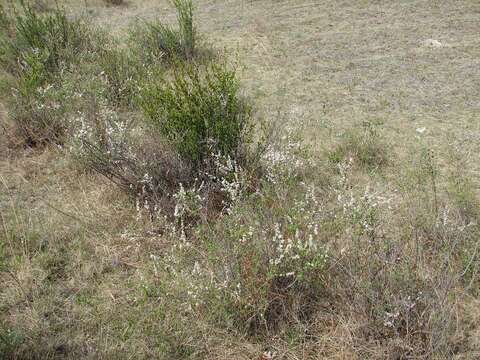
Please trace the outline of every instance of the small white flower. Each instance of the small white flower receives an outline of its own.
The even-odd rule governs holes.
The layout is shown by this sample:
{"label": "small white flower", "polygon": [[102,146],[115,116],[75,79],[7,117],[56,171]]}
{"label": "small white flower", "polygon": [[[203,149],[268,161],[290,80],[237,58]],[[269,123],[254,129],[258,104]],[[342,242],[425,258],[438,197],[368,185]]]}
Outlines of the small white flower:
{"label": "small white flower", "polygon": [[272,351],[265,351],[262,355],[261,359],[264,360],[273,360],[276,354],[271,352]]}

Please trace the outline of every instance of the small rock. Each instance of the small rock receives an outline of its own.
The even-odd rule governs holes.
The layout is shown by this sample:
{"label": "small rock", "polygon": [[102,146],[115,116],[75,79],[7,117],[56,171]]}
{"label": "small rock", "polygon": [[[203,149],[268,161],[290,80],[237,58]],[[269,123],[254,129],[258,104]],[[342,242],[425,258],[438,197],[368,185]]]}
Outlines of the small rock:
{"label": "small rock", "polygon": [[114,257],[113,257],[111,261],[111,265],[114,267],[116,267],[120,265],[120,259],[116,256]]}
{"label": "small rock", "polygon": [[423,42],[423,43],[425,46],[433,48],[438,48],[446,46],[439,41],[434,39],[428,39]]}

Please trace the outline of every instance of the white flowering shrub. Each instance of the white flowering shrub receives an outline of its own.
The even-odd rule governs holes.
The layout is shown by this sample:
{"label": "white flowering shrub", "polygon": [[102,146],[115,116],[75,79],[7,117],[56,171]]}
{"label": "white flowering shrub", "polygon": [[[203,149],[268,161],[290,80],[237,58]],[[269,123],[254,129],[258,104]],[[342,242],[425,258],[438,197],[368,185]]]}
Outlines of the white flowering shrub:
{"label": "white flowering shrub", "polygon": [[[458,211],[443,205],[438,197],[438,212],[429,200],[432,196],[425,193],[432,191],[429,177],[416,175],[411,179],[398,181],[404,186],[412,186],[407,190],[383,189],[373,182],[367,186],[357,185],[355,159],[347,158],[337,164],[336,177],[329,190],[332,196],[330,202],[334,210],[335,224],[339,227],[338,238],[332,245],[331,255],[337,265],[330,268],[330,274],[335,278],[333,292],[342,299],[349,299],[348,311],[365,319],[370,337],[386,346],[393,346],[409,356],[420,357],[424,349],[434,343],[437,349],[450,347],[446,334],[452,331],[456,300],[451,296],[454,285],[468,266],[460,266],[464,247],[472,249],[470,238],[478,231],[473,227],[469,227]],[[465,257],[465,264],[474,264],[476,253],[470,249],[470,256]],[[425,174],[424,168],[420,167],[414,170]],[[418,178],[428,185],[419,184]],[[435,271],[426,270],[433,266]],[[425,344],[426,339],[432,343]],[[403,176],[413,176],[409,173]]]}
{"label": "white flowering shrub", "polygon": [[[77,124],[76,140],[72,149],[79,159],[89,168],[105,176],[131,196],[136,204],[138,210],[146,210],[151,216],[156,217],[162,212],[176,219],[182,214],[182,219],[194,214],[189,212],[188,204],[183,202],[182,191],[190,192],[190,187],[194,182],[191,168],[167,145],[150,136],[139,131],[120,119],[117,113],[107,107],[99,110],[93,121],[81,115],[74,120]],[[176,203],[182,204],[175,211]],[[188,188],[184,188],[182,184],[187,184]]]}
{"label": "white flowering shrub", "polygon": [[305,192],[304,197],[296,200],[284,224],[278,223],[274,223],[273,230],[272,244],[269,262],[270,267],[269,271],[271,277],[285,277],[300,280],[308,279],[313,274],[321,273],[326,265],[328,260],[328,248],[319,239],[320,225],[323,219],[324,211],[313,186],[304,190]]}
{"label": "white flowering shrub", "polygon": [[173,215],[176,223],[179,229],[182,240],[186,241],[185,227],[194,220],[199,218],[205,205],[205,199],[202,195],[202,192],[204,184],[202,182],[198,187],[194,185],[186,190],[181,182],[178,190],[173,196],[175,202],[174,213]]}
{"label": "white flowering shrub", "polygon": [[71,143],[71,150],[81,156],[87,155],[85,146],[95,146],[103,151],[105,155],[114,158],[118,158],[132,151],[128,148],[129,134],[131,128],[125,120],[121,119],[117,111],[110,107],[107,102],[98,97],[90,105],[96,110],[88,112],[79,111],[71,116],[69,121],[73,136]]}
{"label": "white flowering shrub", "polygon": [[277,135],[276,139],[267,141],[265,150],[262,154],[261,160],[266,180],[272,184],[282,183],[288,179],[292,179],[301,177],[307,169],[315,167],[309,149],[302,140],[302,135],[299,130],[290,126],[286,126],[282,130],[281,134]]}
{"label": "white flowering shrub", "polygon": [[58,9],[50,13],[39,13],[27,2],[22,1],[18,9],[13,6],[10,10],[12,14],[8,28],[2,31],[0,42],[0,63],[7,72],[13,77],[10,79],[12,92],[9,100],[11,127],[9,131],[10,139],[13,144],[32,147],[48,143],[64,144],[69,129],[65,116],[68,101],[62,87],[62,75],[71,69],[74,64],[80,63],[83,54],[93,52],[96,45],[89,27],[79,21],[68,18],[63,10]]}
{"label": "white flowering shrub", "polygon": [[[324,240],[321,228],[328,215],[314,186],[304,186],[288,199],[291,209],[274,206],[279,202],[288,200],[277,198],[274,191],[263,189],[262,194],[251,195],[229,209],[228,215],[214,225],[198,229],[194,234],[195,241],[180,241],[172,250],[164,264],[164,273],[168,274],[169,282],[173,292],[183,299],[183,308],[193,315],[212,311],[212,320],[227,326],[233,322],[240,327],[256,333],[268,328],[274,329],[281,323],[292,321],[299,316],[297,306],[302,303],[306,308],[312,302],[327,277],[326,273],[330,259],[328,245]],[[179,202],[176,213],[180,216],[185,210],[184,204],[187,197],[189,203],[200,203],[204,200],[197,194],[182,189],[175,195]],[[172,236],[184,239],[183,226],[180,222]]]}
{"label": "white flowering shrub", "polygon": [[232,208],[240,201],[247,192],[249,184],[249,180],[246,171],[240,166],[236,160],[229,156],[224,156],[220,153],[212,153],[209,159],[206,160],[206,165],[201,174],[203,178],[208,179],[209,186],[220,196],[221,202],[217,205],[221,212],[230,213]]}
{"label": "white flowering shrub", "polygon": [[[51,84],[38,81],[38,77],[41,76],[37,71],[33,63],[31,68],[25,70],[24,76],[17,82],[17,86],[13,90],[9,115],[13,123],[10,135],[11,144],[27,146],[35,146],[51,142],[59,144],[63,143],[65,134],[68,128],[67,122],[64,116],[65,112],[64,101],[66,95],[55,84]],[[32,63],[35,61],[32,57]]]}

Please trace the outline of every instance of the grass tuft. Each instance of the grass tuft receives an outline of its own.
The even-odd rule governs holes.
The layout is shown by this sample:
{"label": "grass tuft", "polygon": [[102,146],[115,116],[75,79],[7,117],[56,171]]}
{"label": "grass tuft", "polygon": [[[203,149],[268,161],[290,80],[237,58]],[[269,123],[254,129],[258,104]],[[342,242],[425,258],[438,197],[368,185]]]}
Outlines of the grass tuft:
{"label": "grass tuft", "polygon": [[9,130],[12,144],[33,147],[50,142],[59,143],[63,141],[63,137],[68,127],[62,115],[63,94],[58,91],[58,77],[64,71],[68,71],[73,63],[77,63],[81,57],[81,53],[91,47],[91,40],[89,30],[83,23],[75,20],[69,20],[63,11],[58,9],[51,13],[40,14],[27,4],[22,2],[22,11],[16,15],[11,35],[3,37],[0,43],[0,61],[13,76],[12,83],[12,94],[10,110],[10,119],[13,124]]}
{"label": "grass tuft", "polygon": [[131,33],[130,41],[137,50],[138,54],[142,60],[148,63],[163,62],[169,63],[181,60],[191,60],[197,55],[196,42],[196,31],[193,19],[193,5],[192,0],[174,0],[172,4],[176,7],[178,25],[179,29],[174,29],[160,22],[150,22],[138,23]]}
{"label": "grass tuft", "polygon": [[78,52],[82,50],[86,45],[87,40],[85,28],[79,21],[75,21],[69,20],[63,11],[59,9],[44,15],[40,14],[26,3],[22,3],[22,12],[16,15],[14,23],[14,34],[10,37],[1,42],[0,60],[7,69],[18,76],[23,72],[25,64],[33,54],[37,54],[46,74],[51,75],[58,71],[63,67],[73,62]]}
{"label": "grass tuft", "polygon": [[122,6],[126,4],[125,0],[104,0],[105,3],[110,6]]}
{"label": "grass tuft", "polygon": [[329,154],[330,161],[337,164],[342,162],[346,159],[352,161],[360,167],[370,170],[380,169],[388,164],[388,148],[382,140],[379,130],[379,125],[369,122],[365,122],[362,126],[362,130],[355,129],[347,131],[340,143]]}

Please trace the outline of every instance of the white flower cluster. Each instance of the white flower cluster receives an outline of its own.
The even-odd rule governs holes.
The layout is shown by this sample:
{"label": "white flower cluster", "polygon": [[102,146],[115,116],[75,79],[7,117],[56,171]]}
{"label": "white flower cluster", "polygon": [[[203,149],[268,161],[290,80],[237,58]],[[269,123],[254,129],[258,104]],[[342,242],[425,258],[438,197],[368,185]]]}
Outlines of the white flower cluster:
{"label": "white flower cluster", "polygon": [[358,195],[349,183],[349,174],[352,164],[352,160],[348,158],[345,162],[338,164],[340,176],[337,186],[333,189],[337,195],[337,203],[341,206],[344,217],[350,220],[352,224],[359,227],[360,235],[365,234],[373,236],[379,224],[379,207],[384,206],[390,209],[392,200],[391,197],[384,196],[377,192],[372,191],[368,185],[362,195]]}
{"label": "white flower cluster", "polygon": [[396,306],[394,306],[394,310],[389,312],[385,311],[384,316],[383,324],[385,327],[395,329],[403,319],[408,319],[411,315],[411,313],[417,305],[422,299],[423,295],[421,291],[415,296],[413,297],[409,295],[406,298],[400,299],[396,302]]}
{"label": "white flower cluster", "polygon": [[198,187],[196,185],[186,190],[181,182],[179,186],[179,190],[172,196],[175,200],[174,216],[179,227],[178,231],[180,232],[180,238],[182,242],[189,246],[185,232],[185,223],[186,217],[198,215],[202,209],[204,205],[205,198],[201,195],[204,184],[203,185],[203,181]]}
{"label": "white flower cluster", "polygon": [[70,119],[71,124],[74,131],[74,139],[71,150],[76,151],[82,154],[84,149],[85,142],[101,146],[105,155],[112,156],[114,162],[114,156],[121,153],[123,155],[131,153],[127,146],[126,140],[128,135],[128,130],[127,123],[119,118],[118,113],[104,104],[100,104],[99,110],[93,115],[94,119],[81,112],[77,112],[77,116]]}
{"label": "white flower cluster", "polygon": [[317,270],[325,265],[329,257],[325,247],[320,248],[313,234],[309,232],[306,239],[302,239],[298,230],[293,237],[284,238],[279,223],[275,229],[275,234],[272,240],[275,247],[274,257],[269,260],[272,267],[272,274],[276,276],[284,276],[289,277],[298,275],[303,276],[307,272],[314,269]]}
{"label": "white flower cluster", "polygon": [[245,186],[246,178],[245,180],[243,170],[234,159],[229,156],[224,156],[218,153],[216,154],[211,154],[214,168],[213,174],[208,172],[205,175],[214,182],[220,185],[220,190],[228,196],[228,200],[223,203],[224,207],[224,211],[230,214],[233,205],[242,197]]}
{"label": "white flower cluster", "polygon": [[304,146],[301,140],[297,138],[297,134],[292,128],[288,127],[286,130],[286,134],[281,139],[278,144],[270,144],[263,155],[263,160],[266,171],[266,179],[273,184],[277,184],[282,178],[293,176],[307,165],[308,159],[304,156]]}
{"label": "white flower cluster", "polygon": [[[318,198],[313,186],[306,187],[304,198],[296,201],[294,208],[294,216],[287,217],[287,223],[283,225],[279,223],[275,223],[272,241],[274,251],[269,261],[274,275],[279,276],[302,276],[312,270],[319,270],[325,265],[328,259],[328,251],[326,246],[322,244],[319,235],[319,230],[321,219],[325,214],[321,203]],[[286,228],[296,228],[295,232],[293,236],[289,236]]]}

